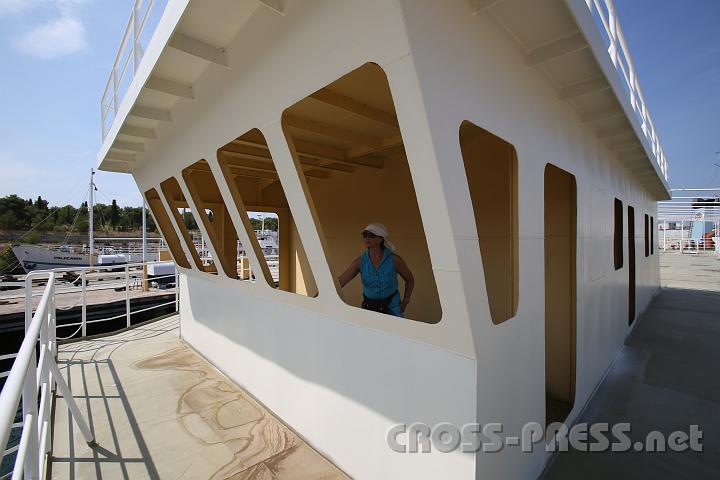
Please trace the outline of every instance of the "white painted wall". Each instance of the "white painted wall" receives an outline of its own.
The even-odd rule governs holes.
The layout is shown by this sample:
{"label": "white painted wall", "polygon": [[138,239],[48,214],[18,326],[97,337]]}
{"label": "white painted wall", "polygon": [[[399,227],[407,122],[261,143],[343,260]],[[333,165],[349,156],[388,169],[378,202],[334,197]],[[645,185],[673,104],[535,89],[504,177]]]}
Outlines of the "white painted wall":
{"label": "white painted wall", "polygon": [[[515,435],[524,421],[544,421],[544,368],[543,169],[548,161],[576,175],[578,196],[578,343],[576,416],[627,336],[627,251],[623,270],[615,272],[612,265],[612,203],[615,196],[636,207],[636,233],[643,233],[643,213],[655,211],[652,200],[581,123],[575,111],[558,100],[556,90],[537,72],[529,69],[512,38],[487,16],[470,16],[470,3],[465,0],[328,1],[287,2],[285,17],[260,8],[228,48],[231,69],[211,66],[193,85],[196,102],[181,102],[173,111],[173,123],[158,128],[159,141],[149,146],[133,175],[144,192],[174,174],[182,185],[181,169],[204,157],[216,173],[215,149],[252,128],[261,128],[267,140],[321,293],[317,300],[272,289],[262,281],[252,284],[185,270],[181,291],[182,336],[198,351],[267,406],[345,471],[358,478],[529,478],[539,473],[547,457],[544,452],[523,455],[514,447],[495,454],[396,454],[385,445],[385,431],[396,422],[505,422],[507,433]],[[422,193],[418,199],[443,311],[443,320],[435,325],[394,319],[347,306],[338,297],[279,123],[284,108],[370,60],[385,68],[394,98],[414,183]],[[518,316],[500,325],[491,324],[478,245],[458,141],[458,125],[468,120],[515,144],[519,166],[520,290]],[[642,312],[658,285],[657,255],[646,260],[640,235],[637,240],[637,312]],[[224,198],[231,205],[229,192],[221,176],[215,175]]]}
{"label": "white painted wall", "polygon": [[[204,157],[216,172],[215,150],[253,127],[261,128],[267,140],[320,291],[317,299],[274,290],[263,282],[252,284],[190,270],[184,271],[181,293],[182,337],[233,380],[244,387],[341,468],[355,478],[474,478],[476,468],[473,453],[403,455],[391,451],[384,440],[388,428],[397,422],[422,422],[432,425],[445,420],[460,425],[475,421],[476,379],[473,345],[458,273],[458,259],[451,247],[435,255],[451,267],[436,274],[444,317],[437,326],[375,314],[346,305],[338,297],[279,123],[284,108],[370,60],[382,66],[390,76],[395,98],[413,110],[414,126],[403,125],[403,136],[427,140],[425,119],[397,3],[384,1],[352,2],[288,2],[285,18],[261,8],[228,48],[231,69],[211,66],[192,86],[197,101],[182,103],[173,109],[173,124],[158,127],[159,141],[150,146],[134,176],[143,192],[174,174],[182,186],[181,169]],[[448,211],[443,205],[441,188],[431,148],[419,142],[412,147],[419,152],[412,167],[414,181],[424,181],[426,194],[439,199],[421,213],[438,224],[437,231],[447,230]],[[221,174],[215,176],[228,205],[232,201]],[[245,232],[238,227],[242,242]],[[236,213],[233,222],[240,227]]]}
{"label": "white painted wall", "polygon": [[[403,0],[402,5],[410,46],[428,119],[436,158],[440,160],[445,199],[450,208],[453,238],[448,238],[463,260],[460,273],[471,319],[478,362],[478,422],[504,422],[509,435],[517,435],[525,421],[543,421],[545,404],[544,369],[544,251],[543,171],[549,162],[575,175],[577,183],[577,353],[576,399],[570,420],[577,416],[629,333],[627,310],[628,254],[625,240],[625,267],[615,272],[613,264],[613,199],[622,199],[626,216],[628,203],[635,206],[637,302],[636,311],[641,314],[659,286],[658,255],[644,258],[644,212],[656,216],[656,203],[580,120],[578,114],[568,105],[559,100],[556,88],[538,71],[527,66],[525,55],[507,32],[488,15],[469,15],[467,1]],[[481,261],[470,198],[458,142],[458,126],[466,119],[512,143],[517,148],[519,171],[519,230],[520,280],[518,316],[500,325],[492,325],[487,305]],[[509,448],[500,453],[477,455],[477,478],[531,478],[539,474],[546,459],[544,452],[520,454],[518,448]]]}

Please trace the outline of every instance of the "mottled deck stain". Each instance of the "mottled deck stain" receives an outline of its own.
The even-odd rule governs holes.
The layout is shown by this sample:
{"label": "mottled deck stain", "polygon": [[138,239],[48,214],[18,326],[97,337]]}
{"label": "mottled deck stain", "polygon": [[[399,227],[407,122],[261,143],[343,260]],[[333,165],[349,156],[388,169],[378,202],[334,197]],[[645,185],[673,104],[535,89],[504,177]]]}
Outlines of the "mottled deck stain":
{"label": "mottled deck stain", "polygon": [[[68,347],[60,356],[71,361],[66,372],[73,377],[73,391],[77,399],[89,413],[100,449],[89,450],[69,424],[66,412],[58,410],[54,437],[58,442],[54,450],[52,478],[98,478],[101,471],[103,478],[149,478],[270,479],[331,480],[348,478],[345,474],[309,446],[291,430],[179,339],[171,325],[166,332],[148,325],[144,334],[142,328],[98,341],[81,342]],[[83,400],[89,391],[100,391],[106,392],[98,398]],[[100,366],[99,374],[92,376],[86,374]],[[126,427],[135,424],[135,429]]]}
{"label": "mottled deck stain", "polygon": [[184,431],[202,445],[221,443],[234,452],[232,460],[212,475],[212,479],[266,478],[271,479],[289,478],[338,479],[346,477],[306,445],[302,444],[294,433],[270,415],[253,400],[227,381],[217,379],[218,375],[207,363],[189,348],[183,345],[134,363],[133,368],[149,370],[174,370],[187,372],[197,377],[198,382],[181,393],[177,405],[178,420]]}

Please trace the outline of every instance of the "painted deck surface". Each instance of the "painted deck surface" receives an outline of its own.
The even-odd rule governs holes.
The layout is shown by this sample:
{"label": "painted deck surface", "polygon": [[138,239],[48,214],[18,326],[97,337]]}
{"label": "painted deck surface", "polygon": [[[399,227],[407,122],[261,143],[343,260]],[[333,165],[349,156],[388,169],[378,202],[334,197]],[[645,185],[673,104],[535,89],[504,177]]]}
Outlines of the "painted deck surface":
{"label": "painted deck surface", "polygon": [[558,455],[543,478],[550,479],[573,479],[581,476],[588,479],[665,478],[720,479],[720,377],[717,373],[720,365],[720,260],[717,256],[668,253],[660,256],[662,290],[654,299],[628,340],[620,355],[579,422],[630,422],[632,426],[631,441],[643,440],[648,432],[655,430],[668,434],[676,429],[688,432],[689,425],[696,424],[703,432],[703,452],[638,453],[633,451],[624,453],[586,453],[572,450]]}
{"label": "painted deck surface", "polygon": [[243,391],[233,384],[178,338],[179,317],[172,317],[112,336],[65,345],[60,348],[59,363],[81,409],[86,414],[99,446],[93,449],[86,445],[76,426],[69,422],[68,411],[61,398],[56,403],[50,479],[102,478],[243,479],[343,479],[347,477]]}

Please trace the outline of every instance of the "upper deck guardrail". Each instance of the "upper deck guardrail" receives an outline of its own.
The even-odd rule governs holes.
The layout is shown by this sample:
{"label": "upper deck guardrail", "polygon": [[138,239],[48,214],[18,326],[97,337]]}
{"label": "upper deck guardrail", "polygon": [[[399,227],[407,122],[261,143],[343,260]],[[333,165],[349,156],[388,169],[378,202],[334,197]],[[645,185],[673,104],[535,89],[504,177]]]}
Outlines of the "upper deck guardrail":
{"label": "upper deck guardrail", "polygon": [[[599,20],[605,32],[608,54],[623,80],[633,110],[641,124],[642,131],[651,146],[654,158],[665,180],[668,181],[668,163],[661,145],[652,119],[647,109],[645,98],[638,82],[636,71],[621,27],[619,22],[613,0],[585,0],[593,17]],[[136,74],[143,56],[143,37],[156,0],[135,0],[131,14],[126,26],[113,66],[101,98],[101,122],[102,140],[104,141],[117,113],[119,104],[129,84]],[[126,77],[131,60],[133,67],[130,77]]]}
{"label": "upper deck guardrail", "polygon": [[[104,141],[117,113],[119,104],[129,84],[137,72],[144,53],[143,36],[156,0],[135,0],[130,17],[127,23],[115,60],[100,101],[101,113],[101,122],[102,140]],[[133,67],[130,76],[126,77],[131,61]]]}
{"label": "upper deck guardrail", "polygon": [[613,0],[584,0],[594,17],[598,18],[605,31],[608,54],[624,82],[631,105],[641,125],[642,130],[652,149],[655,161],[659,167],[666,181],[668,180],[668,163],[658,138],[654,124],[650,115],[641,89],[639,85],[633,61],[622,30],[619,23]]}

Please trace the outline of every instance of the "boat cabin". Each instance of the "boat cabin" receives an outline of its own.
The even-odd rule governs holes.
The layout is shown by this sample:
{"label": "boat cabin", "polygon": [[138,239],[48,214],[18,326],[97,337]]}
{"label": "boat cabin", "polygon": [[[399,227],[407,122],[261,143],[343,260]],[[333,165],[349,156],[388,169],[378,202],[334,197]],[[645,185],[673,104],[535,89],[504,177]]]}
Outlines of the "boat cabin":
{"label": "boat cabin", "polygon": [[[180,272],[181,338],[235,382],[247,390],[325,456],[354,478],[529,478],[539,476],[551,454],[539,447],[528,453],[513,445],[493,454],[474,451],[398,453],[388,446],[387,434],[396,424],[454,425],[502,423],[502,436],[519,436],[527,422],[573,424],[659,286],[657,248],[648,249],[648,224],[656,218],[656,201],[668,198],[667,165],[611,0],[214,0],[169,0],[145,49],[136,47],[131,81],[110,83],[103,101],[103,144],[98,156],[100,169],[131,173],[146,199]],[[342,289],[337,278],[365,249],[360,233],[372,221],[387,225],[390,239],[414,275],[416,286],[403,318],[361,309],[362,293],[359,277]],[[270,212],[278,217],[277,281],[250,222],[250,212]],[[183,209],[194,216],[212,261],[203,261],[181,216]],[[244,275],[237,258],[237,241],[244,246],[253,275]],[[397,440],[406,446],[412,439],[402,434]]]}

